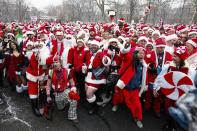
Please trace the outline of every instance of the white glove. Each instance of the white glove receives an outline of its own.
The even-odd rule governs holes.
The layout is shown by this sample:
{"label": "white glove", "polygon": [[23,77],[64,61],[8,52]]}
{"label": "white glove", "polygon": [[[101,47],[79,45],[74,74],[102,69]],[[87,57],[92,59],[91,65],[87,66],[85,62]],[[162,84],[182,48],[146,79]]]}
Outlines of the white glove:
{"label": "white glove", "polygon": [[53,99],[49,96],[47,96],[47,101],[49,104],[52,100]]}
{"label": "white glove", "polygon": [[108,56],[104,56],[102,60],[103,65],[105,66],[109,66],[111,64],[111,60]]}
{"label": "white glove", "polygon": [[85,74],[86,74],[87,70],[87,66],[83,65],[85,66],[82,66],[82,73]]}

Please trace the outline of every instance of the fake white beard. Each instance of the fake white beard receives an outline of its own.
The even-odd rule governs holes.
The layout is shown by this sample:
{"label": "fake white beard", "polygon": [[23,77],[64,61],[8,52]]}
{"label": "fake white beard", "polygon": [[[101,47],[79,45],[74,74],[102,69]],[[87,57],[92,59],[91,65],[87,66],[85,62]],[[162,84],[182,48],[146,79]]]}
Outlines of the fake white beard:
{"label": "fake white beard", "polygon": [[26,56],[29,60],[30,59],[33,53],[33,51],[31,49],[30,51],[26,51]]}

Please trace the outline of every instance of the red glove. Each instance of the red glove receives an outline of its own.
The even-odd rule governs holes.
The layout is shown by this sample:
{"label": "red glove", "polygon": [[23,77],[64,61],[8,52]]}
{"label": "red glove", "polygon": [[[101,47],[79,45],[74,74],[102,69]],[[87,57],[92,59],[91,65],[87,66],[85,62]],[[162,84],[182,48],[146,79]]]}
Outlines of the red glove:
{"label": "red glove", "polygon": [[76,101],[80,100],[80,97],[78,93],[73,91],[70,91],[68,94],[69,98],[72,100],[78,100]]}

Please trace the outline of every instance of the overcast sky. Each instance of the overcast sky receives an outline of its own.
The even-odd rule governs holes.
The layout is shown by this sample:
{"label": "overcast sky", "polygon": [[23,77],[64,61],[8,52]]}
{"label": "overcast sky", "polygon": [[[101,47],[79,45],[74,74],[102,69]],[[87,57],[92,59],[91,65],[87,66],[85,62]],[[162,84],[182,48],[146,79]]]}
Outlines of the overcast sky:
{"label": "overcast sky", "polygon": [[30,3],[30,5],[38,8],[39,9],[43,10],[46,6],[51,5],[58,5],[62,3],[62,0],[26,0],[29,5]]}

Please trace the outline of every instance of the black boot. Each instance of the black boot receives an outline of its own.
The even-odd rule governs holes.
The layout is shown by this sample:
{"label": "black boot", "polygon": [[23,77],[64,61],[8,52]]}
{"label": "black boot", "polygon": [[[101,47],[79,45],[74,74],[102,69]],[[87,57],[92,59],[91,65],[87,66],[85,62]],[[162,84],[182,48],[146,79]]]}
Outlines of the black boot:
{"label": "black boot", "polygon": [[41,117],[42,115],[40,113],[38,106],[38,99],[31,99],[32,109],[33,113],[38,117]]}
{"label": "black boot", "polygon": [[90,103],[90,107],[91,106],[89,111],[88,114],[91,115],[95,114],[98,110],[98,104],[97,106],[96,101],[92,103]]}

